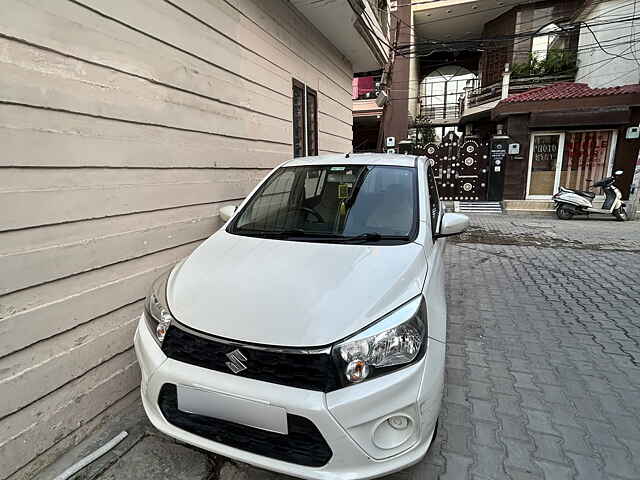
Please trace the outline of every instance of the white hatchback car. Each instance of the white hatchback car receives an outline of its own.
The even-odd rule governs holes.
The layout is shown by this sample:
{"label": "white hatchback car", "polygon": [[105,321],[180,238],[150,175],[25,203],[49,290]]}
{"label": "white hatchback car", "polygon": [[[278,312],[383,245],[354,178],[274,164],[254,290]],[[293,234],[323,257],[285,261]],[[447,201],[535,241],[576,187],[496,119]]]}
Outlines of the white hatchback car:
{"label": "white hatchback car", "polygon": [[431,167],[424,157],[374,154],[353,154],[293,159],[275,168],[238,208],[223,208],[221,214],[228,222],[183,261],[153,284],[134,341],[142,373],[141,397],[149,419],[159,430],[186,443],[270,470],[310,479],[362,479],[382,476],[418,462],[426,454],[436,429],[444,383],[446,328],[446,306],[443,265],[444,237],[462,232],[468,224],[467,216],[443,212]]}

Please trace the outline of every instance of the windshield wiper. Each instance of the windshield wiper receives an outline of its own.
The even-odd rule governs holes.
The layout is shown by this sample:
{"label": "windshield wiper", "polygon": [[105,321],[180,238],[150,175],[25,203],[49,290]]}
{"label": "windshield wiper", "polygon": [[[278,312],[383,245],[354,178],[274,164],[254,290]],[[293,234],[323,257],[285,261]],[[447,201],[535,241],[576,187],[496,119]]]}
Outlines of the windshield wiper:
{"label": "windshield wiper", "polygon": [[288,229],[284,230],[276,230],[270,231],[264,230],[238,230],[238,234],[264,238],[286,239],[291,238],[301,238],[328,241],[332,243],[373,243],[386,240],[399,241],[408,241],[410,236],[383,235],[377,232],[369,232],[352,236],[345,236],[333,233],[318,232],[314,232],[301,229]]}
{"label": "windshield wiper", "polygon": [[409,236],[405,235],[383,235],[377,232],[369,232],[353,236],[348,236],[336,237],[341,243],[347,243],[372,242],[372,243],[384,240],[409,240]]}
{"label": "windshield wiper", "polygon": [[301,229],[291,229],[267,231],[268,230],[243,230],[239,229],[238,233],[251,236],[270,238],[286,239],[292,237],[300,237],[327,238],[336,238],[336,236],[332,234],[328,234],[320,232],[312,232]]}

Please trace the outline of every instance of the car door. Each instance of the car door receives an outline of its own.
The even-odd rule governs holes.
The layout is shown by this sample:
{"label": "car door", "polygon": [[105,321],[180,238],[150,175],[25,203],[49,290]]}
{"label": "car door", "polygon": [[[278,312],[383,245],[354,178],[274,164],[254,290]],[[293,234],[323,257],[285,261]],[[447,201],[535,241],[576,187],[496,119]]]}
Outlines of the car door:
{"label": "car door", "polygon": [[425,242],[425,254],[427,259],[428,271],[423,291],[427,303],[429,327],[429,336],[446,343],[446,326],[447,316],[445,282],[444,263],[443,257],[446,243],[446,238],[436,238],[444,210],[443,205],[439,198],[437,186],[431,165],[427,161],[425,171],[425,192],[428,198],[426,203],[428,210],[427,219],[430,229],[431,242]]}

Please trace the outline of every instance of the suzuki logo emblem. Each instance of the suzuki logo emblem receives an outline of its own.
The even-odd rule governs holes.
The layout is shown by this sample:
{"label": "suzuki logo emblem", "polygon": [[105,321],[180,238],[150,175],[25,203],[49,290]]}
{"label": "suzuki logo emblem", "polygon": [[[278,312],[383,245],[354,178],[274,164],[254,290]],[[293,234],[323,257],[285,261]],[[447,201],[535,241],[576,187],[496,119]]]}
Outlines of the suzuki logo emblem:
{"label": "suzuki logo emblem", "polygon": [[243,362],[247,362],[247,358],[237,349],[225,355],[229,360],[226,365],[234,374],[238,374],[238,373],[247,369],[247,366]]}

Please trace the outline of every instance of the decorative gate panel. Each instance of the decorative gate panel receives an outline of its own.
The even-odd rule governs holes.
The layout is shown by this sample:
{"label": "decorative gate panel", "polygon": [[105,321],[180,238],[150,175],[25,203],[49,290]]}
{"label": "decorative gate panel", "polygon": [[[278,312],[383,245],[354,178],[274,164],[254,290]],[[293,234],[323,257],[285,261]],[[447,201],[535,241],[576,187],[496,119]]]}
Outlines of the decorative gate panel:
{"label": "decorative gate panel", "polygon": [[463,137],[462,141],[454,132],[449,132],[440,144],[430,143],[416,148],[415,154],[426,156],[432,164],[441,199],[446,200],[459,200],[470,201],[487,199],[488,161],[488,142],[483,142],[479,137]]}

